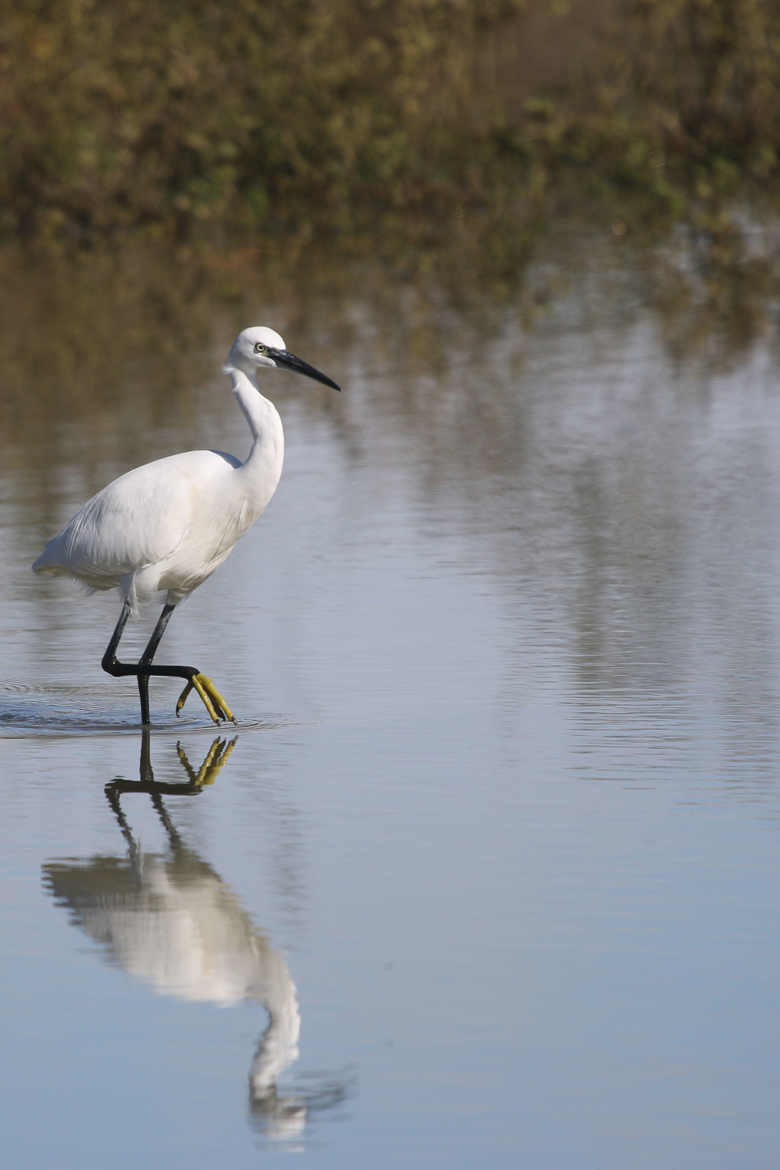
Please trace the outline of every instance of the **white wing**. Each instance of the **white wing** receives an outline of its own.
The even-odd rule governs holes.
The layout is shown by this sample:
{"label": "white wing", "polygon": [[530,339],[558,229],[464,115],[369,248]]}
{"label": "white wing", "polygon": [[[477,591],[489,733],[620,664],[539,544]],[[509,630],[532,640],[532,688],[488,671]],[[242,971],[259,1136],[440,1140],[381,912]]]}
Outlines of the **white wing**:
{"label": "white wing", "polygon": [[232,457],[211,451],[194,451],[171,456],[134,469],[116,479],[91,498],[48,545],[33,566],[35,570],[71,574],[97,589],[110,589],[130,574],[148,566],[171,561],[180,547],[195,532],[200,537],[204,497],[214,496],[216,484],[241,463]]}

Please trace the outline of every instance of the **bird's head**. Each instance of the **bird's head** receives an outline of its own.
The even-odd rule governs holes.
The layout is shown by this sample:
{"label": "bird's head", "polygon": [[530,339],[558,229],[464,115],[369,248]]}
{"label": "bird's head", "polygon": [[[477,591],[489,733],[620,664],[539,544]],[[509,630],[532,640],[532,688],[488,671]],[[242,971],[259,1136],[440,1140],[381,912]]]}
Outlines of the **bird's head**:
{"label": "bird's head", "polygon": [[336,390],[340,390],[339,386],[326,375],[288,351],[282,336],[267,326],[255,326],[243,330],[236,338],[229,353],[225,367],[226,371],[232,368],[239,369],[252,377],[262,367],[290,369],[298,373],[303,374]]}

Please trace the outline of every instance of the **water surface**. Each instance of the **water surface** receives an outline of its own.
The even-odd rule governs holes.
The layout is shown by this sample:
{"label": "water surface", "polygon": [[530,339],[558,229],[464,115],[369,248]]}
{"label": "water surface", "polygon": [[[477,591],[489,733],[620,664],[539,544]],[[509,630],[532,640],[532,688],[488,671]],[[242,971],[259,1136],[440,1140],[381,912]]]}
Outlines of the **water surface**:
{"label": "water surface", "polygon": [[[3,788],[3,1132],[10,1162],[31,1167],[186,1166],[274,1164],[293,1152],[314,1166],[711,1167],[775,1166],[779,1080],[776,1044],[780,612],[777,518],[780,501],[780,403],[776,390],[777,340],[759,323],[735,340],[710,322],[703,341],[683,318],[658,309],[631,268],[585,249],[563,283],[541,264],[527,278],[548,294],[456,299],[401,283],[378,293],[358,279],[311,306],[262,296],[219,302],[211,335],[173,366],[147,332],[144,361],[94,366],[91,398],[64,375],[6,436],[2,465],[0,735]],[[280,376],[266,384],[283,411],[289,452],[281,485],[268,511],[215,576],[174,614],[158,659],[193,662],[214,677],[239,718],[238,728],[214,729],[193,700],[175,720],[176,681],[152,680],[153,733],[142,739],[133,680],[111,680],[98,667],[119,603],[29,574],[38,550],[89,493],[135,462],[203,444],[244,453],[244,424],[217,369],[235,330],[253,320],[280,327],[292,349],[343,383],[342,396]],[[128,630],[127,650],[140,650],[156,614]]]}

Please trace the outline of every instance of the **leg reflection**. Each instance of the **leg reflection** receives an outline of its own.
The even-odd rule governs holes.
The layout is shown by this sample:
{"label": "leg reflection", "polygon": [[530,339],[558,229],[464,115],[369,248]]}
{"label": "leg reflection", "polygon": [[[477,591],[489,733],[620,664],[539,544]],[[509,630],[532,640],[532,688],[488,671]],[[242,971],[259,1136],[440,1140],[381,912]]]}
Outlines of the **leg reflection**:
{"label": "leg reflection", "polygon": [[213,741],[197,771],[193,768],[180,742],[176,744],[179,761],[188,778],[188,782],[170,783],[156,781],[151,762],[151,738],[149,729],[145,726],[142,730],[138,781],[129,781],[119,777],[105,785],[106,795],[116,815],[119,807],[119,796],[126,793],[146,793],[152,795],[197,795],[204,787],[212,785],[235,747],[238,737],[234,737],[230,740],[217,736]]}
{"label": "leg reflection", "polygon": [[[313,1111],[332,1109],[347,1095],[343,1079],[317,1075],[302,1089],[297,1075],[293,1092],[280,1090],[277,1083],[297,1059],[301,1020],[297,992],[285,955],[253,921],[233,889],[177,828],[165,802],[166,795],[198,796],[215,778],[231,754],[235,742],[216,737],[197,769],[177,744],[178,764],[187,779],[179,783],[156,782],[152,768],[149,732],[142,734],[139,781],[114,778],[104,790],[127,847],[80,859],[69,858],[46,862],[43,868],[45,887],[58,904],[68,910],[71,922],[94,940],[105,961],[162,994],[193,1002],[230,1006],[245,1002],[255,1003],[267,1017],[253,1056],[249,1073],[249,1105],[251,1121],[268,1139],[299,1139]],[[142,849],[121,806],[121,798],[132,791],[149,795],[167,840],[157,853]]]}

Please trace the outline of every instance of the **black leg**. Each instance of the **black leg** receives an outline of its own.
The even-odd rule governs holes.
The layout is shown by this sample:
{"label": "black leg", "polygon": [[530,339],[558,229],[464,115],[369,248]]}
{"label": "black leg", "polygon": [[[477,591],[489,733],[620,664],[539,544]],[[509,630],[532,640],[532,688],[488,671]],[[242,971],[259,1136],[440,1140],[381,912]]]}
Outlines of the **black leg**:
{"label": "black leg", "polygon": [[128,602],[124,601],[121,613],[103,657],[101,664],[103,670],[113,675],[118,676],[127,672],[118,668],[122,666],[116,658],[116,650],[131,612],[131,608]]}
{"label": "black leg", "polygon": [[189,682],[198,672],[196,668],[187,666],[152,666],[152,660],[175,606],[166,603],[163,609],[142,656],[138,663],[121,663],[116,656],[117,648],[131,611],[129,603],[125,600],[117,623],[101,663],[103,669],[115,677],[134,675],[138,681],[141,709],[141,721],[144,726],[149,726],[150,720],[148,689],[149,677],[152,674],[184,678]]}
{"label": "black leg", "polygon": [[150,665],[175,606],[166,603],[144,651],[139,661],[137,676],[141,708],[141,716],[142,724],[146,726],[150,723],[149,696],[149,672],[142,668]]}
{"label": "black leg", "polygon": [[191,689],[196,689],[214,722],[224,718],[235,720],[227,704],[208,678],[200,673],[196,667],[180,665],[153,665],[152,660],[175,606],[166,602],[139,663],[121,663],[115,655],[131,610],[129,603],[125,600],[119,618],[101,662],[102,668],[113,676],[118,677],[133,675],[138,679],[142,724],[148,726],[150,721],[148,691],[148,682],[151,675],[165,677],[178,677],[186,680],[187,684],[177,704],[177,715]]}

